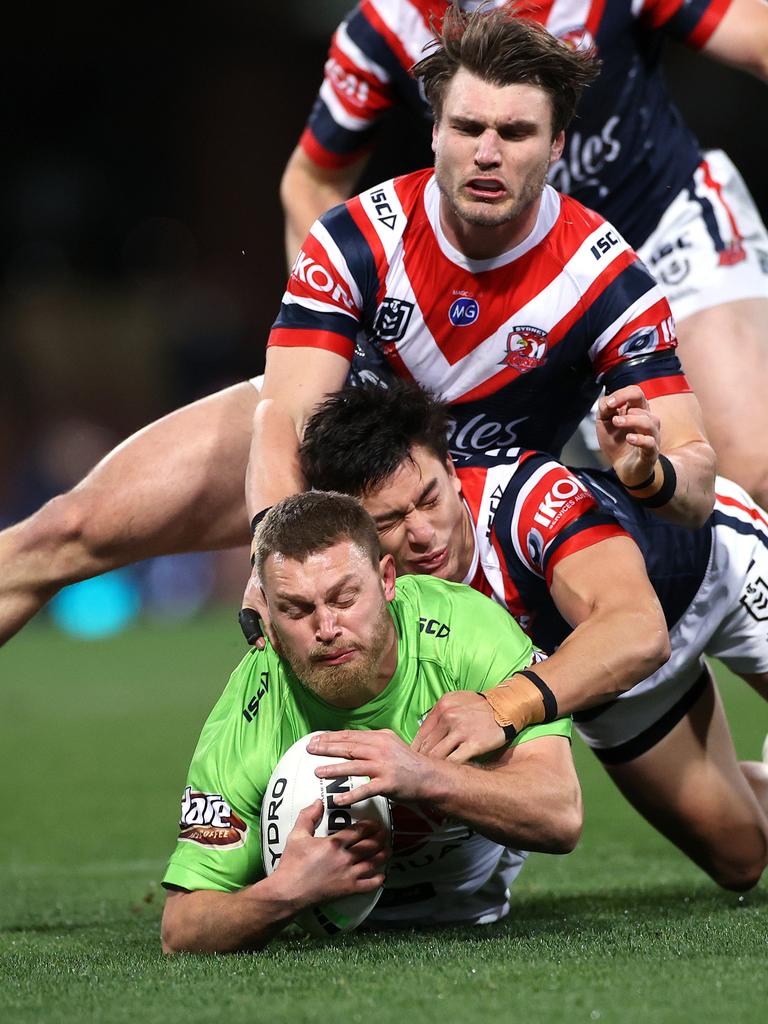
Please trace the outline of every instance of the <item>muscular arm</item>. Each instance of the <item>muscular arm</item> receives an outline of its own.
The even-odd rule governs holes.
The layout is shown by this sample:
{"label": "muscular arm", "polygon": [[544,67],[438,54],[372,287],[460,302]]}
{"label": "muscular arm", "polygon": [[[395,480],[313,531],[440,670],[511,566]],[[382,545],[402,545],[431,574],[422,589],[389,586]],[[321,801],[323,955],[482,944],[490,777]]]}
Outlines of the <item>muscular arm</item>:
{"label": "muscular arm", "polygon": [[342,386],[349,368],[349,362],[335,353],[320,348],[268,348],[264,385],[254,418],[253,436],[246,480],[246,500],[249,517],[289,495],[304,490],[304,482],[299,470],[297,457],[299,441],[308,417],[319,403]]}
{"label": "muscular arm", "polygon": [[763,0],[733,0],[725,15],[703,48],[705,54],[723,63],[728,64],[750,73],[764,81],[768,81],[768,4]]}
{"label": "muscular arm", "polygon": [[353,762],[317,768],[317,775],[329,778],[352,772],[370,777],[371,782],[335,799],[338,804],[347,804],[377,793],[402,801],[427,801],[430,806],[463,822],[494,841],[521,849],[552,853],[567,853],[575,846],[581,830],[582,818],[581,795],[568,740],[559,736],[541,736],[507,750],[489,766],[463,765],[418,754],[389,729],[368,732],[346,731],[315,736],[308,749],[313,753],[353,757]]}
{"label": "muscular arm", "polygon": [[324,168],[316,162],[298,145],[288,160],[280,185],[280,195],[285,218],[285,233],[286,255],[289,268],[293,263],[305,238],[315,220],[332,207],[348,199],[367,161],[367,155],[350,165],[340,168]]}
{"label": "muscular arm", "polygon": [[[649,581],[640,551],[629,537],[612,537],[562,558],[555,567],[549,593],[563,618],[575,628],[551,657],[535,666],[535,672],[554,694],[560,715],[570,714],[602,703],[625,691],[657,670],[669,658],[669,640],[663,613]],[[541,721],[544,710],[541,694],[525,676],[518,675],[480,696],[474,693],[460,692],[442,697],[426,719],[414,742],[415,749],[434,756],[463,760],[498,748],[504,739],[500,726],[513,725],[518,731],[532,722]]]}
{"label": "muscular arm", "polygon": [[[693,528],[703,526],[714,506],[715,454],[705,435],[701,410],[697,399],[691,392],[646,399],[639,385],[629,385],[599,399],[596,426],[601,449],[623,484],[632,488],[629,492],[636,500],[652,499],[661,491],[664,480],[663,464],[659,460],[659,454],[664,454],[672,464],[677,479],[674,493],[668,501],[652,510],[666,519]],[[653,477],[649,485],[641,490],[636,486]]]}

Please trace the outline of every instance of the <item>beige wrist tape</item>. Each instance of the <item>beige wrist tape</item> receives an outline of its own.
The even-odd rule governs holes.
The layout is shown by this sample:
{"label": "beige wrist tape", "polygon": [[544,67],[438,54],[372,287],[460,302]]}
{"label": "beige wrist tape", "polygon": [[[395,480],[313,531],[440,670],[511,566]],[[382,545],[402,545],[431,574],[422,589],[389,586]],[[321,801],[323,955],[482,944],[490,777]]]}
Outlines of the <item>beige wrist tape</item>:
{"label": "beige wrist tape", "polygon": [[518,732],[527,727],[544,721],[546,713],[542,693],[529,679],[521,675],[515,675],[509,680],[482,694],[492,707],[497,724],[503,728],[511,726]]}

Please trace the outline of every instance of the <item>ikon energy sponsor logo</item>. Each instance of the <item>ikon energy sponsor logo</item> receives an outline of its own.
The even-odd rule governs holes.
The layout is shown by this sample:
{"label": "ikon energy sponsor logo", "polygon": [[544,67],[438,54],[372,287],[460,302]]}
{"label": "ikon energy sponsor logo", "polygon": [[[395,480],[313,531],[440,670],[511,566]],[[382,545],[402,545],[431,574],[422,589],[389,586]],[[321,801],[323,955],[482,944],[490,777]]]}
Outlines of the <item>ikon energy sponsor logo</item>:
{"label": "ikon energy sponsor logo", "polygon": [[592,503],[594,499],[582,484],[563,467],[547,473],[532,489],[521,514],[519,536],[531,566],[540,571],[543,567],[544,552],[558,530],[584,509],[576,509],[583,502]]}
{"label": "ikon energy sponsor logo", "polygon": [[355,308],[354,302],[347,291],[333,276],[328,269],[301,250],[300,251],[291,269],[291,276],[315,291],[329,296],[332,301],[343,305],[351,311]]}
{"label": "ikon energy sponsor logo", "polygon": [[547,353],[547,333],[542,329],[528,325],[514,327],[507,337],[506,342],[507,352],[500,364],[508,366],[523,374],[540,366],[545,362]]}
{"label": "ikon energy sponsor logo", "polygon": [[474,299],[470,297],[461,297],[454,300],[449,308],[448,317],[451,324],[457,327],[466,326],[476,322],[478,318],[480,308],[478,302]]}
{"label": "ikon energy sponsor logo", "polygon": [[557,524],[558,520],[578,502],[589,498],[589,492],[573,477],[569,475],[555,480],[550,484],[533,517],[533,521],[545,529],[551,529]]}
{"label": "ikon energy sponsor logo", "polygon": [[192,842],[205,847],[213,847],[225,849],[235,849],[243,846],[247,837],[248,825],[234,813],[222,795],[195,791],[187,785],[182,798],[179,841]]}

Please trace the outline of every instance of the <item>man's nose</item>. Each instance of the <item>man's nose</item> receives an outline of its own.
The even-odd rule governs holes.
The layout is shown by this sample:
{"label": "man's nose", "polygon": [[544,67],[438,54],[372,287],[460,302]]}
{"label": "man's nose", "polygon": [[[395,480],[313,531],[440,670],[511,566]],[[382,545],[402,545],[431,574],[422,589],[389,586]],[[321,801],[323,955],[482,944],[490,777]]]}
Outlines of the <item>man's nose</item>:
{"label": "man's nose", "polygon": [[501,163],[501,154],[498,134],[492,130],[486,130],[478,139],[475,158],[475,162],[478,167],[485,168],[497,166]]}
{"label": "man's nose", "polygon": [[413,548],[429,548],[433,541],[435,534],[434,528],[426,515],[417,510],[409,514],[406,521],[408,541]]}
{"label": "man's nose", "polygon": [[334,613],[332,609],[326,607],[317,610],[316,616],[315,635],[318,642],[328,643],[333,641],[341,634],[341,630]]}

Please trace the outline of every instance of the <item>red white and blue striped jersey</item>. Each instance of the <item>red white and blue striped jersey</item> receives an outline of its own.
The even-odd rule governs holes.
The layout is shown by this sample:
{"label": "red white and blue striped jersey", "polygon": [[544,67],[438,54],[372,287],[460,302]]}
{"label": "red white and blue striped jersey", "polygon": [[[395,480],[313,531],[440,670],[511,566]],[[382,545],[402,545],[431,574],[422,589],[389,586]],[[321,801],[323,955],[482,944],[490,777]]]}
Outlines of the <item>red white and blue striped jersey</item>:
{"label": "red white and blue striped jersey", "polygon": [[[687,182],[702,157],[697,141],[685,125],[667,91],[659,61],[665,34],[698,49],[706,43],[727,10],[732,0],[519,0],[515,13],[545,25],[553,34],[575,46],[593,46],[603,63],[599,79],[587,89],[567,138],[564,154],[551,170],[550,181],[558,190],[572,195],[610,220],[636,248],[642,245],[668,205]],[[439,24],[448,6],[447,0],[361,0],[334,34],[320,92],[300,142],[306,153],[319,165],[339,168],[356,160],[371,146],[382,115],[394,106],[404,106],[429,116],[427,105],[408,69],[421,58],[432,37],[431,18]]]}
{"label": "red white and blue striped jersey", "polygon": [[[710,555],[720,530],[749,535],[768,548],[768,518],[740,488],[723,478],[717,479],[715,508],[707,523],[697,530],[666,522],[638,504],[627,493],[610,470],[569,469],[540,452],[522,451],[506,464],[458,468],[462,492],[475,527],[477,551],[466,582],[506,607],[537,645],[550,654],[571,633],[571,626],[561,617],[549,592],[555,568],[562,559],[614,536],[630,536],[639,547],[670,630],[688,610],[708,572],[725,572],[731,558],[715,558],[718,568],[713,569]],[[741,549],[731,557],[743,561],[747,557]],[[746,563],[738,565],[743,576],[749,568]]]}
{"label": "red white and blue striped jersey", "polygon": [[620,234],[596,214],[545,185],[537,221],[529,236],[512,250],[493,259],[471,260],[453,247],[443,233],[439,215],[440,193],[431,169],[384,182],[328,212],[316,222],[296,259],[269,346],[320,347],[350,359],[353,379],[411,378],[451,405],[455,421],[449,447],[459,463],[496,449],[501,459],[509,447],[524,445],[558,454],[604,385],[609,392],[630,383],[639,384],[648,398],[690,390],[675,353],[674,323],[664,294]]}

